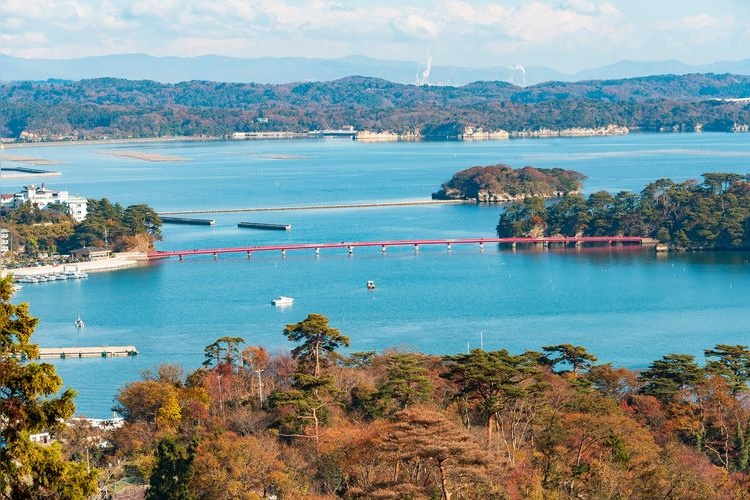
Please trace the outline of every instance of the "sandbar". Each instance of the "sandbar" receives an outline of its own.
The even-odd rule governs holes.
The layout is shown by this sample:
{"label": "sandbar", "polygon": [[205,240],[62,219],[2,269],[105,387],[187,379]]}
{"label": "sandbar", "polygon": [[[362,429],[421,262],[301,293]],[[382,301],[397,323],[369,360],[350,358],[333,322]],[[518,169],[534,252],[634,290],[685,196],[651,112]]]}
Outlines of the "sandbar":
{"label": "sandbar", "polygon": [[164,162],[183,161],[187,161],[190,159],[184,157],[168,155],[139,151],[103,151],[102,154],[106,154],[111,156],[128,158],[133,159],[150,162]]}

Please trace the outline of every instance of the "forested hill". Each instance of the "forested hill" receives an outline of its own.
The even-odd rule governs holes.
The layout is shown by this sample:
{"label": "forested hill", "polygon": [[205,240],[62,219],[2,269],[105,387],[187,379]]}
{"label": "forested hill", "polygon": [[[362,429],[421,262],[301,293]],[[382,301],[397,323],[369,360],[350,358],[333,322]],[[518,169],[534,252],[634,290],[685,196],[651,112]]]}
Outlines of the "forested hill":
{"label": "forested hill", "polygon": [[333,81],[276,85],[223,83],[196,81],[168,84],[107,78],[77,81],[10,82],[0,85],[0,136],[17,138],[25,131],[48,137],[56,136],[87,137],[96,135],[145,137],[165,135],[220,135],[240,131],[300,131],[351,126],[360,129],[420,132],[445,125],[458,125],[513,131],[605,126],[611,124],[649,131],[667,130],[731,130],[736,125],[750,124],[750,102],[736,99],[750,98],[750,76],[705,74],[671,75],[618,80],[587,81],[571,83],[553,82],[527,87],[520,87],[501,82],[476,82],[461,87],[404,85],[373,78],[351,77]]}

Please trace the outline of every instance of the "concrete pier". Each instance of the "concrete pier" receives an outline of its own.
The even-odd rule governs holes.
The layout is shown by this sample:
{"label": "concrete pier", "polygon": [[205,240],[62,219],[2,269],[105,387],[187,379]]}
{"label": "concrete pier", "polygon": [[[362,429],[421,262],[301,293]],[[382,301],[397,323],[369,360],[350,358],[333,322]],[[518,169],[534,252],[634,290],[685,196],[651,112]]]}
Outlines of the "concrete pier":
{"label": "concrete pier", "polygon": [[202,219],[182,217],[160,216],[163,223],[179,224],[196,225],[207,225],[211,226],[215,225],[215,219]]}
{"label": "concrete pier", "polygon": [[126,356],[134,356],[140,354],[134,345],[126,346],[112,346],[90,347],[75,347],[53,348],[39,348],[39,353],[36,359],[45,359],[58,358],[62,359],[71,358],[115,357]]}
{"label": "concrete pier", "polygon": [[284,230],[288,231],[292,229],[290,224],[273,224],[269,223],[247,222],[240,222],[237,227],[244,228],[249,228],[271,230]]}

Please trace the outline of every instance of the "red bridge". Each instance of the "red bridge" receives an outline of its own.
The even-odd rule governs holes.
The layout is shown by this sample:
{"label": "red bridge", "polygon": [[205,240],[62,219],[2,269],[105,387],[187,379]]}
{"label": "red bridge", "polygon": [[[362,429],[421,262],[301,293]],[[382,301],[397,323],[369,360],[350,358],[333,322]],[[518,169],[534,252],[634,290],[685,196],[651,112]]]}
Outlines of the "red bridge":
{"label": "red bridge", "polygon": [[284,255],[287,251],[300,250],[314,250],[317,255],[321,249],[338,248],[345,248],[352,254],[355,247],[381,247],[381,251],[385,253],[387,247],[406,246],[412,246],[415,250],[424,245],[443,245],[450,249],[452,245],[477,244],[482,248],[487,244],[508,244],[514,247],[518,244],[539,244],[548,245],[553,244],[566,246],[588,244],[642,244],[653,241],[647,238],[626,236],[594,236],[586,237],[499,238],[430,239],[424,240],[397,240],[362,242],[347,242],[304,244],[280,244],[276,245],[204,249],[160,251],[151,252],[147,254],[149,259],[154,259],[178,256],[181,260],[184,256],[193,255],[211,255],[215,257],[219,254],[230,253],[247,253],[249,257],[256,252],[279,251]]}

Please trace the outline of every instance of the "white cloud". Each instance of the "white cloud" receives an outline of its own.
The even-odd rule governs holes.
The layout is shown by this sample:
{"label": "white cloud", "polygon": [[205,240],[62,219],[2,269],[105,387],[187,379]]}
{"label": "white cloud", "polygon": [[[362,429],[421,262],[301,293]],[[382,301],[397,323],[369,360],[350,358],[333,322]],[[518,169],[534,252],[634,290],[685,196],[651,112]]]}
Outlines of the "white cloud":
{"label": "white cloud", "polygon": [[434,56],[434,63],[468,65],[547,64],[582,68],[626,58],[639,59],[694,57],[722,60],[744,52],[738,41],[748,41],[750,27],[732,10],[718,8],[727,2],[716,0],[710,15],[701,13],[699,0],[685,0],[669,10],[661,4],[651,9],[647,0],[417,0],[219,0],[0,0],[3,50],[21,57],[71,57],[112,53],[141,52],[157,55],[197,55],[211,53],[243,57],[292,55],[314,57],[336,57],[354,54],[422,61],[428,49]]}
{"label": "white cloud", "polygon": [[600,8],[595,1],[591,0],[567,0],[565,3],[566,6],[575,11],[584,14],[596,14]]}
{"label": "white cloud", "polygon": [[395,25],[406,34],[421,37],[435,37],[440,33],[440,29],[437,23],[421,14],[415,13],[408,13],[404,16],[395,20]]}

